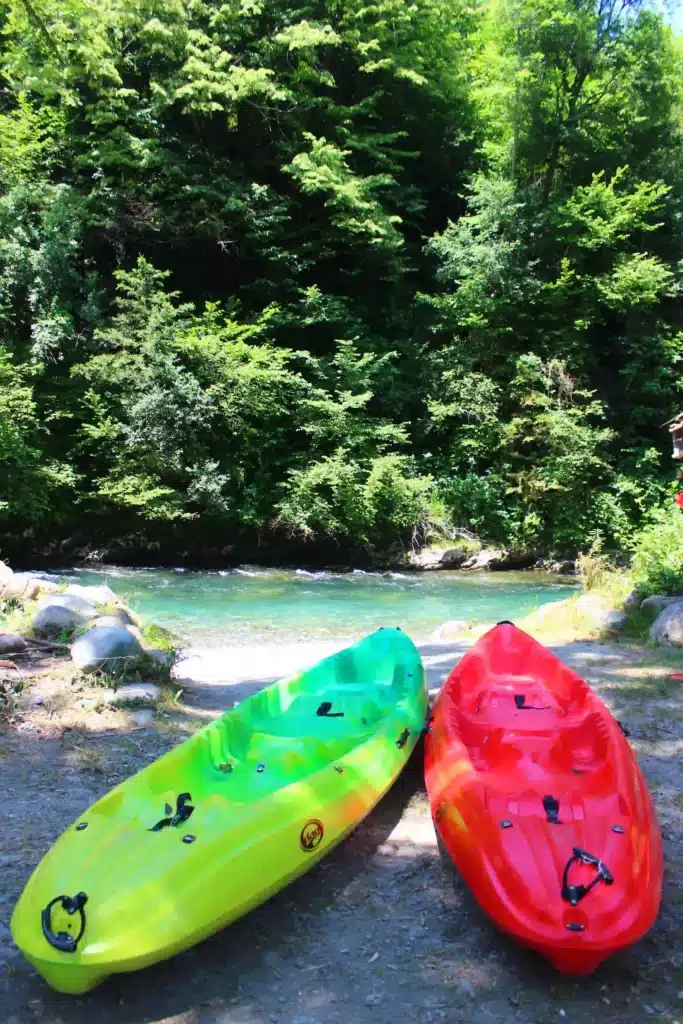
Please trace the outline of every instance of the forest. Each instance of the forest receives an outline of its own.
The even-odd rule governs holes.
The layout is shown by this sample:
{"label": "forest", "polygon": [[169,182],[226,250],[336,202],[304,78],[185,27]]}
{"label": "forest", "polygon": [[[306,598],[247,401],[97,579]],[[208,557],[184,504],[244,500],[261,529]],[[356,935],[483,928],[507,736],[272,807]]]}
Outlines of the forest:
{"label": "forest", "polygon": [[664,422],[683,406],[681,287],[683,264],[683,43],[660,14],[636,0],[47,0],[10,0],[3,6],[0,120],[0,550],[4,557],[132,536],[160,553],[247,545],[243,550],[340,552],[339,558],[463,532],[517,551],[569,557],[588,548],[628,552],[638,533],[671,504],[677,486]]}

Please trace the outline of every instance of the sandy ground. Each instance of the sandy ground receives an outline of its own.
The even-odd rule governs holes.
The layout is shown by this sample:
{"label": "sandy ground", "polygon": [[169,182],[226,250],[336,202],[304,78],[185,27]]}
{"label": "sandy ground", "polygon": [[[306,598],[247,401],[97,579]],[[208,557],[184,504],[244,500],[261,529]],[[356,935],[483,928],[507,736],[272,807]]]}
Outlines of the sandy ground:
{"label": "sandy ground", "polygon": [[[2,786],[0,845],[0,1015],[1,1024],[139,1024],[392,1024],[396,1022],[490,1024],[497,1022],[603,1024],[683,1022],[683,800],[680,795],[683,763],[683,685],[668,676],[683,667],[683,656],[593,643],[562,644],[553,649],[595,687],[631,732],[631,742],[645,771],[663,826],[667,863],[662,909],[654,929],[636,947],[611,959],[590,979],[569,980],[500,934],[480,911],[467,890],[440,857],[424,794],[420,747],[387,797],[342,846],[303,878],[239,922],[189,952],[143,972],[113,979],[83,998],[60,996],[49,989],[13,947],[8,926],[11,911],[29,874],[60,832],[97,798],[221,711],[278,677],[304,667],[344,644],[310,643],[269,647],[187,651],[175,670],[182,693],[177,705],[167,704],[146,715],[100,708],[95,690],[75,690],[67,664],[41,662],[19,666],[26,683],[8,723],[0,727],[0,782]],[[432,694],[468,644],[428,644],[420,646]]]}

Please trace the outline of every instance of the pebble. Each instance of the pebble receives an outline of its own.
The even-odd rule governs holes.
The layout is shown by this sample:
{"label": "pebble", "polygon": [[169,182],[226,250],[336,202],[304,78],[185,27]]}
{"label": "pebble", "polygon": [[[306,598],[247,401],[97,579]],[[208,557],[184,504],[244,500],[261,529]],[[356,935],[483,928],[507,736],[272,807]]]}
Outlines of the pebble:
{"label": "pebble", "polygon": [[380,993],[374,993],[374,992],[365,997],[365,1004],[368,1006],[376,1006],[381,1004],[384,1000],[384,996]]}

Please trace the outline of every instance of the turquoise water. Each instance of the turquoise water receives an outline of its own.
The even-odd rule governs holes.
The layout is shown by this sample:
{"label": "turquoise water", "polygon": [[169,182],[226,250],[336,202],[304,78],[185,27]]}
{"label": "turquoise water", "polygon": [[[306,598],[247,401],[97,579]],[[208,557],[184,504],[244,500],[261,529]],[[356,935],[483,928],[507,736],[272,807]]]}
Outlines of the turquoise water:
{"label": "turquoise water", "polygon": [[252,567],[220,572],[110,567],[106,571],[78,570],[49,574],[51,578],[86,584],[106,583],[142,616],[176,632],[184,641],[195,645],[248,644],[318,638],[356,638],[382,626],[400,626],[415,639],[428,638],[434,629],[446,620],[495,621],[505,618],[516,620],[540,605],[568,597],[576,587],[565,579],[532,572],[481,574],[446,572],[416,574],[351,572],[339,574],[325,572],[285,571]]}

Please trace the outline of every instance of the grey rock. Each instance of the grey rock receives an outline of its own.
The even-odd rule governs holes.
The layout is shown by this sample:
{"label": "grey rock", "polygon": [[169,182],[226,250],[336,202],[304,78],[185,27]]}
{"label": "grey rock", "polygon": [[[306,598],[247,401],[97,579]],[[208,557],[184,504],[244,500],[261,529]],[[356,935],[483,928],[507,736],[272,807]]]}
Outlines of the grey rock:
{"label": "grey rock", "polygon": [[462,569],[473,571],[502,571],[528,568],[534,565],[536,558],[535,553],[516,551],[492,549],[483,549],[463,563]]}
{"label": "grey rock", "polygon": [[641,610],[650,612],[657,615],[664,609],[678,601],[683,600],[683,597],[670,596],[659,594],[655,594],[647,597],[640,604]]}
{"label": "grey rock", "polygon": [[626,613],[612,607],[607,599],[597,594],[588,593],[580,596],[576,602],[576,609],[584,615],[593,628],[615,630],[621,628],[625,622],[627,617]]}
{"label": "grey rock", "polygon": [[0,588],[7,582],[12,579],[14,574],[12,569],[4,562],[0,560]]}
{"label": "grey rock", "polygon": [[59,606],[79,614],[84,621],[88,621],[97,617],[97,610],[92,603],[77,595],[72,595],[64,593],[59,593],[39,599],[38,608],[40,609]]}
{"label": "grey rock", "polygon": [[87,673],[101,669],[114,672],[122,670],[126,664],[140,657],[143,652],[140,643],[127,627],[121,625],[114,627],[94,627],[77,639],[71,647],[72,660],[80,670]]}
{"label": "grey rock", "polygon": [[366,1006],[376,1006],[381,1004],[384,1000],[384,996],[380,993],[373,992],[366,996],[365,1001]]}
{"label": "grey rock", "polygon": [[154,720],[154,711],[150,709],[139,709],[130,713],[130,718],[131,722],[136,729],[146,728],[152,724]]}
{"label": "grey rock", "polygon": [[418,552],[411,552],[408,559],[409,565],[414,568],[425,571],[444,569],[452,569],[460,567],[465,561],[467,557],[466,552],[461,548],[455,547],[447,549],[428,549]]}
{"label": "grey rock", "polygon": [[613,630],[617,630],[623,627],[627,620],[627,613],[624,611],[613,609],[606,613],[604,621],[605,628]]}
{"label": "grey rock", "polygon": [[40,578],[36,578],[34,581],[39,585],[39,590],[41,595],[53,594],[61,592],[61,588],[59,584],[53,581]]}
{"label": "grey rock", "polygon": [[650,628],[650,638],[663,646],[683,647],[683,600],[679,600],[665,607],[659,614]]}
{"label": "grey rock", "polygon": [[161,666],[171,668],[175,660],[175,652],[171,651],[154,648],[150,648],[144,651],[146,655],[151,658]]}
{"label": "grey rock", "polygon": [[32,600],[38,597],[41,587],[40,588],[41,581],[35,579],[28,574],[14,573],[9,579],[5,579],[0,585],[2,593],[5,597],[15,597],[21,600]]}
{"label": "grey rock", "polygon": [[463,564],[467,557],[466,553],[463,548],[456,547],[443,550],[441,556],[441,567],[445,569],[453,569],[458,568]]}
{"label": "grey rock", "polygon": [[32,627],[36,634],[47,637],[54,636],[63,629],[72,630],[77,626],[86,624],[90,617],[60,604],[47,604],[36,612],[32,620]]}
{"label": "grey rock", "polygon": [[99,627],[110,628],[123,628],[129,631],[137,640],[142,646],[143,642],[142,633],[138,627],[125,619],[114,614],[99,616],[91,623],[91,628]]}
{"label": "grey rock", "polygon": [[1,633],[0,636],[0,656],[4,657],[5,655],[18,654],[25,652],[28,646],[24,637]]}
{"label": "grey rock", "polygon": [[114,613],[98,616],[92,623],[92,627],[119,627],[129,625],[129,620],[125,617],[114,612]]}
{"label": "grey rock", "polygon": [[458,619],[445,622],[435,629],[430,639],[435,642],[440,642],[451,640],[459,637],[471,630],[471,625],[467,620]]}
{"label": "grey rock", "polygon": [[132,703],[154,703],[161,697],[161,688],[155,684],[151,683],[138,683],[136,684],[128,684],[120,687],[114,691],[107,691],[107,702],[111,705],[122,705]]}
{"label": "grey rock", "polygon": [[477,571],[490,570],[492,563],[502,559],[504,552],[493,549],[483,549],[472,556],[465,561],[462,566],[463,570]]}
{"label": "grey rock", "polygon": [[65,593],[68,595],[77,596],[93,605],[106,605],[115,603],[117,600],[117,596],[107,585],[87,586],[72,584],[66,588]]}
{"label": "grey rock", "polygon": [[622,606],[624,611],[628,613],[640,607],[642,602],[637,590],[631,590],[624,600]]}
{"label": "grey rock", "polygon": [[576,563],[572,560],[551,560],[551,561],[544,563],[543,566],[548,572],[560,575],[570,575],[576,573]]}

